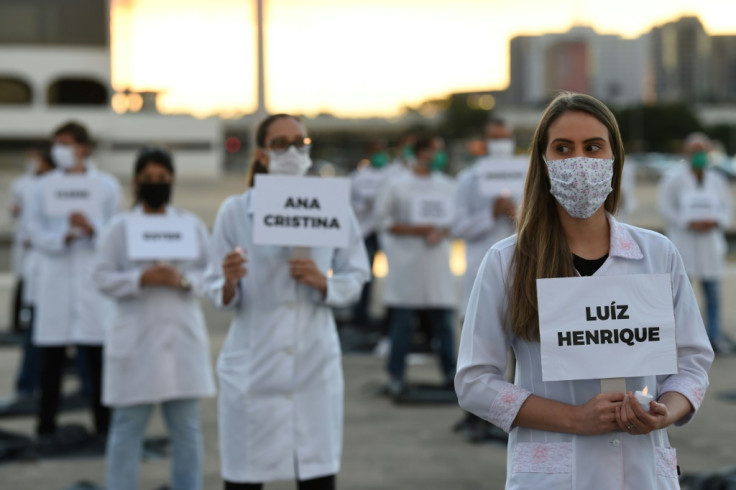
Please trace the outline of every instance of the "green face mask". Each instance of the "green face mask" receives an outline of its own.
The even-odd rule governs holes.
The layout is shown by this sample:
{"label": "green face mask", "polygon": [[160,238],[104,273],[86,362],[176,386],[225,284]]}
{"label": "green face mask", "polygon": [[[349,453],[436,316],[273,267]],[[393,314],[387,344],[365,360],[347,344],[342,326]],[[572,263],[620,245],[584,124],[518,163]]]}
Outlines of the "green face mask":
{"label": "green face mask", "polygon": [[381,151],[382,152],[377,152],[371,155],[370,162],[373,167],[380,168],[386,165],[389,161],[389,157],[388,153]]}
{"label": "green face mask", "polygon": [[446,152],[442,150],[436,152],[433,158],[430,163],[430,169],[434,171],[441,170],[445,168],[448,162],[448,157]]}
{"label": "green face mask", "polygon": [[690,159],[691,165],[693,169],[700,170],[705,168],[707,164],[707,154],[704,152],[697,152],[692,154]]}

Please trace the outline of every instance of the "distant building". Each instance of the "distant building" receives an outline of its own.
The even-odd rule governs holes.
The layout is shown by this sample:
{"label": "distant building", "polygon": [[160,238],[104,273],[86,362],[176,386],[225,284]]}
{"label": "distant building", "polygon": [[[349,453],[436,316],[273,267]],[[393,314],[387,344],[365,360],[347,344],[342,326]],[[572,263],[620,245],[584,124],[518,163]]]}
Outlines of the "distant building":
{"label": "distant building", "polygon": [[[114,92],[111,82],[111,62],[109,32],[109,0],[1,0],[0,5],[0,167],[20,170],[26,151],[47,141],[54,128],[67,120],[78,120],[88,126],[96,143],[95,160],[102,168],[128,177],[130,173],[135,154],[143,146],[158,144],[173,151],[179,176],[203,177],[220,175],[223,162],[222,128],[220,119],[199,120],[189,116],[163,116],[155,110],[155,94],[147,93]],[[113,109],[114,102],[118,111],[126,114],[117,114]]]}
{"label": "distant building", "polygon": [[577,26],[564,33],[554,33],[537,36],[517,36],[512,39],[510,45],[510,84],[508,90],[508,101],[515,105],[542,105],[558,92],[565,90],[587,93],[612,104],[627,104],[640,102],[645,98],[646,76],[645,38],[625,39],[617,35],[599,34],[591,27]]}
{"label": "distant building", "polygon": [[712,36],[713,77],[712,75],[713,89],[713,94],[717,100],[724,101],[736,102],[736,35]]}

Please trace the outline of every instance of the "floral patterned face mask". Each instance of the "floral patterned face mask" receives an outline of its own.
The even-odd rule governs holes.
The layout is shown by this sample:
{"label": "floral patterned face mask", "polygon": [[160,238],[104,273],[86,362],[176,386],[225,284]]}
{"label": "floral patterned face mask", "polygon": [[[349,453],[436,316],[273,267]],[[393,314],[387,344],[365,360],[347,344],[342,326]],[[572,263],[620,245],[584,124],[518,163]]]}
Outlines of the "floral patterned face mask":
{"label": "floral patterned face mask", "polygon": [[607,159],[579,157],[548,161],[542,156],[547,166],[551,183],[551,193],[564,209],[574,218],[587,219],[598,210],[612,190],[611,184],[613,175],[613,159]]}

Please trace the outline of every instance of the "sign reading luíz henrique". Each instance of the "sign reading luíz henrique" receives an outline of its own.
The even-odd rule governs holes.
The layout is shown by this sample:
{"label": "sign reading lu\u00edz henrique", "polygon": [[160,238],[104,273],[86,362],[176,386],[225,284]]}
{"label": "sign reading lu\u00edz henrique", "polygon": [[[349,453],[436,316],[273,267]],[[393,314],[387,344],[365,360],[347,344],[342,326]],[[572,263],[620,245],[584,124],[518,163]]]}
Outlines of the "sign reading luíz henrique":
{"label": "sign reading lu\u00edz henrique", "polygon": [[254,243],[261,245],[275,245],[304,247],[319,246],[346,247],[349,241],[350,180],[343,178],[324,179],[316,177],[299,177],[271,175],[257,175],[252,197],[253,201]]}
{"label": "sign reading lu\u00edz henrique", "polygon": [[626,377],[677,373],[674,316],[670,275],[665,274],[647,275],[603,276],[545,279],[537,280],[543,379],[547,381]]}

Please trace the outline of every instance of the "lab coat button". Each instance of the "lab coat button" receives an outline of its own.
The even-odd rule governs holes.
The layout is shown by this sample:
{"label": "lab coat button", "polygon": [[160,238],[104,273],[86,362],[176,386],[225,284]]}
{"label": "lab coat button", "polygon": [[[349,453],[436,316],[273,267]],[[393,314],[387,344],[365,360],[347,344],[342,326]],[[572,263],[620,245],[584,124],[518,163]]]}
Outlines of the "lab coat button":
{"label": "lab coat button", "polygon": [[611,443],[614,447],[618,447],[620,444],[620,440],[616,439],[611,442]]}

